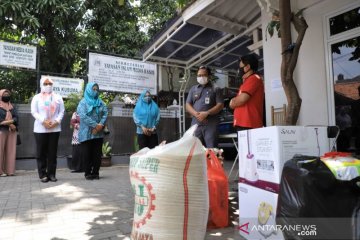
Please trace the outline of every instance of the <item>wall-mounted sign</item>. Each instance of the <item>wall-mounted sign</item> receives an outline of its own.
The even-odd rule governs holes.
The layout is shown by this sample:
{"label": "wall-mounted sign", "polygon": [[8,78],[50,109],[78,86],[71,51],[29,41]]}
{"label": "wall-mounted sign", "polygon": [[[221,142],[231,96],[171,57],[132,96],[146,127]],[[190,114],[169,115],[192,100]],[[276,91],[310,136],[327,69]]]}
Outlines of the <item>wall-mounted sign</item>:
{"label": "wall-mounted sign", "polygon": [[54,92],[60,95],[64,98],[67,98],[71,93],[78,94],[82,92],[83,92],[84,86],[84,81],[83,79],[75,78],[69,78],[54,76],[48,76],[54,81],[53,90]]}
{"label": "wall-mounted sign", "polygon": [[0,41],[0,65],[17,67],[33,69],[36,69],[36,58],[37,48],[33,46],[16,44],[13,43],[3,42]]}
{"label": "wall-mounted sign", "polygon": [[88,69],[88,81],[98,83],[100,90],[134,93],[139,94],[145,89],[149,89],[151,94],[156,95],[157,89],[157,69],[156,64],[148,63],[136,60],[123,58],[114,56],[95,53],[89,53]]}

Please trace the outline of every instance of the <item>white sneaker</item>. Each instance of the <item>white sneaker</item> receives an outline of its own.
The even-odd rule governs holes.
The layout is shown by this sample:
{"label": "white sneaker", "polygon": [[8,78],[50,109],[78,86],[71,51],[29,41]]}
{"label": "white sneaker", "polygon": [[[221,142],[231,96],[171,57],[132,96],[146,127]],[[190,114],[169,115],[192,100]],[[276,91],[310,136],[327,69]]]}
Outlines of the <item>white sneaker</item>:
{"label": "white sneaker", "polygon": [[8,175],[4,173],[0,175],[0,177],[6,177]]}

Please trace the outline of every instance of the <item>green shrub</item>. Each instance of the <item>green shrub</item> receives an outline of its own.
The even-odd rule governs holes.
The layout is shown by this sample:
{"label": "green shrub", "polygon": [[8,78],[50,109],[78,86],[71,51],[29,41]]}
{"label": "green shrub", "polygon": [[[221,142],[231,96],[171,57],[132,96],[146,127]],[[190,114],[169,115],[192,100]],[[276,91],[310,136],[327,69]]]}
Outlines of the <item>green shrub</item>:
{"label": "green shrub", "polygon": [[82,93],[78,94],[72,93],[65,99],[64,100],[65,111],[71,113],[76,111],[78,104],[82,98]]}
{"label": "green shrub", "polygon": [[109,144],[109,142],[105,142],[104,144],[103,142],[102,149],[102,154],[104,157],[109,156],[110,156],[110,155],[112,148]]}

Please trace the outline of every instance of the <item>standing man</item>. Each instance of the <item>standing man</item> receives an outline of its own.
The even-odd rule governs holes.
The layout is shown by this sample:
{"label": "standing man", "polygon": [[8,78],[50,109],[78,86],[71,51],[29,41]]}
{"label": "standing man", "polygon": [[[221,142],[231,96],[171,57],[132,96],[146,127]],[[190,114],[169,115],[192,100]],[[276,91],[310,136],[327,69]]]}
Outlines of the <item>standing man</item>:
{"label": "standing man", "polygon": [[186,109],[192,116],[192,121],[191,125],[198,124],[198,127],[194,135],[199,138],[204,146],[207,148],[216,148],[218,141],[218,114],[223,108],[224,102],[222,94],[221,89],[217,87],[211,82],[209,80],[211,73],[210,69],[204,66],[200,66],[198,70],[197,77],[197,82],[200,84],[194,85],[190,90],[186,102]]}
{"label": "standing man", "polygon": [[241,85],[237,96],[231,99],[230,104],[230,108],[234,109],[234,126],[238,131],[243,130],[263,127],[263,117],[264,95],[264,86],[263,81],[259,75],[256,72],[258,68],[258,61],[254,53],[240,58],[239,66],[243,81],[243,84]]}

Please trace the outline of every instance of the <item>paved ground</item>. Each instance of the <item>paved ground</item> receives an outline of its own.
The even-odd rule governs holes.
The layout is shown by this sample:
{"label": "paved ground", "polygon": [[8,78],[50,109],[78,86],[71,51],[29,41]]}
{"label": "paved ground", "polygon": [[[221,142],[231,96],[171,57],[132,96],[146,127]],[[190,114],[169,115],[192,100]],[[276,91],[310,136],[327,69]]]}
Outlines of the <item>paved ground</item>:
{"label": "paved ground", "polygon": [[[59,182],[40,183],[36,171],[17,171],[17,177],[0,177],[0,240],[18,239],[25,240],[37,239],[55,240],[108,239],[129,239],[133,214],[133,194],[129,183],[128,166],[117,165],[109,168],[101,168],[101,180],[86,181],[81,173],[72,173],[67,169],[58,169],[57,175]],[[232,240],[241,239],[234,227],[224,229],[208,231],[206,240]]]}

